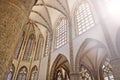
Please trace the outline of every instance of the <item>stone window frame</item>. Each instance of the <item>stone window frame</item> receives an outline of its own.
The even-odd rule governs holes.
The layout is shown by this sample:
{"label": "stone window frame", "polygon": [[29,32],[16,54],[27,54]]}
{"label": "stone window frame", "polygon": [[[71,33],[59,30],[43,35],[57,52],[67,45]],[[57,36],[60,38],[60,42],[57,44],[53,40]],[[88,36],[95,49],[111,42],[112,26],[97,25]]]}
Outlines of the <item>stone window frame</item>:
{"label": "stone window frame", "polygon": [[[28,39],[27,42],[25,49],[24,55],[23,56],[23,60],[25,60],[29,61],[31,57],[31,55],[33,51],[35,43],[35,36],[32,32],[32,34],[30,34]],[[27,56],[27,57],[26,58],[26,56]]]}
{"label": "stone window frame", "polygon": [[[21,74],[22,78],[25,77],[25,80],[27,79],[27,74],[28,70],[26,66],[24,66],[20,68],[18,72],[17,79],[15,80],[19,80],[19,77]],[[21,78],[20,77],[20,79],[21,79]]]}
{"label": "stone window frame", "polygon": [[[92,75],[90,71],[85,65],[81,64],[80,67],[79,71],[80,71],[80,78],[87,78],[87,80],[88,80],[88,77],[85,77],[88,76],[88,73],[90,77],[89,78],[90,78],[90,80],[94,80]],[[87,71],[85,71],[84,73],[81,72],[81,70],[83,70],[84,69],[85,70],[86,69]],[[83,74],[85,74],[83,75]],[[82,75],[83,75],[83,76]],[[84,76],[85,75],[85,76]],[[84,80],[84,79],[83,79]],[[86,79],[85,80],[86,80]]]}
{"label": "stone window frame", "polygon": [[[90,5],[88,1],[81,1],[76,7],[74,11],[74,16],[75,14],[74,20],[76,28],[75,26],[75,32],[77,36],[82,34],[90,29],[95,26],[94,16]],[[79,14],[77,18],[77,11],[79,10],[78,14]],[[77,19],[79,19],[79,23],[78,20]],[[86,7],[85,5],[86,3]],[[82,19],[81,17],[82,15]]]}
{"label": "stone window frame", "polygon": [[[55,42],[54,40],[55,44],[55,49],[57,49],[61,47],[67,43],[68,39],[68,20],[64,17],[60,17],[55,28],[55,36],[54,34],[55,38]],[[64,21],[66,22],[63,22]],[[66,24],[63,24],[64,23]],[[64,25],[65,25],[65,26],[64,27]]]}
{"label": "stone window frame", "polygon": [[[38,78],[38,70],[37,66],[34,66],[31,71],[30,75],[32,76],[30,76],[30,80],[37,80]],[[33,79],[31,79],[32,78],[33,76]],[[37,74],[37,78],[36,76]]]}
{"label": "stone window frame", "polygon": [[43,49],[44,39],[42,35],[43,34],[40,34],[38,40],[36,50],[34,58],[34,60],[39,60],[40,58],[41,53],[42,54]]}

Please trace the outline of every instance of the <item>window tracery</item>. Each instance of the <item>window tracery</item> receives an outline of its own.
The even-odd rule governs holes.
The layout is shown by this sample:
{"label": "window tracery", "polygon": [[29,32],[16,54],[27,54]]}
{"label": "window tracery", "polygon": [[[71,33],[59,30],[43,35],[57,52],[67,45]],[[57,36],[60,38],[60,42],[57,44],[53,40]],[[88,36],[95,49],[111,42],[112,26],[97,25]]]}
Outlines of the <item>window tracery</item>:
{"label": "window tracery", "polygon": [[66,19],[62,18],[61,22],[60,23],[56,28],[56,48],[58,48],[62,46],[67,43],[67,29],[68,23]]}
{"label": "window tracery", "polygon": [[34,47],[35,39],[33,34],[32,33],[29,37],[26,47],[24,55],[23,60],[29,60],[32,53],[33,47]]}
{"label": "window tracery", "polygon": [[42,53],[43,48],[44,40],[42,35],[40,35],[38,41],[36,51],[34,60],[39,60],[40,56]]}
{"label": "window tracery", "polygon": [[37,80],[38,78],[38,70],[36,66],[34,67],[33,68],[31,74],[31,79],[29,80]]}
{"label": "window tracery", "polygon": [[112,67],[110,63],[110,59],[108,58],[107,57],[102,67],[103,74],[104,80],[114,80],[114,78],[112,72]]}
{"label": "window tracery", "polygon": [[27,68],[26,67],[22,67],[19,71],[18,75],[17,80],[26,80],[27,72]]}
{"label": "window tracery", "polygon": [[75,19],[76,17],[76,25],[77,23],[76,27],[77,25],[77,30],[76,30],[78,33],[78,35],[83,34],[81,33],[85,32],[95,25],[92,13],[90,9],[90,7],[88,3],[87,2],[83,2],[83,4],[82,2],[76,11],[75,15],[76,15]]}
{"label": "window tracery", "polygon": [[92,77],[90,73],[87,68],[82,65],[81,64],[80,71],[80,80],[92,80]]}

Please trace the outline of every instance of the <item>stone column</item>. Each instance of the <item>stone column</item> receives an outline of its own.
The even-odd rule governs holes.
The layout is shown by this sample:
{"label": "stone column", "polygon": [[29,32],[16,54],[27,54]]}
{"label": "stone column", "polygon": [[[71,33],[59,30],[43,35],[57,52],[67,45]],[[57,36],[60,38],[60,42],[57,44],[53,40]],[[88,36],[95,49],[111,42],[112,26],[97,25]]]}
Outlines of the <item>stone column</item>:
{"label": "stone column", "polygon": [[16,46],[17,41],[18,43],[18,38],[20,37],[19,34],[20,33],[22,29],[24,24],[27,22],[29,14],[33,5],[34,5],[35,1],[36,0],[0,0],[0,80],[6,80],[6,78],[8,74],[9,68],[13,58],[13,56],[15,52]]}

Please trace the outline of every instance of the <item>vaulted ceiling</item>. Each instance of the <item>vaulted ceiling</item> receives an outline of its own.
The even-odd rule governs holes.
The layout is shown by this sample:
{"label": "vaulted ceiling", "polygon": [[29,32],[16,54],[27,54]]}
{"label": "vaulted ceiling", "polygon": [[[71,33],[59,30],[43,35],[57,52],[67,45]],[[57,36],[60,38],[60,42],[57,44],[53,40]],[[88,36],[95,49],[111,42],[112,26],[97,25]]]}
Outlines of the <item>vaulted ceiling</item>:
{"label": "vaulted ceiling", "polygon": [[73,5],[73,3],[77,0],[69,0],[69,3],[68,0],[38,0],[36,4],[34,5],[36,6],[33,6],[31,13],[29,17],[29,18],[33,25],[39,29],[43,29],[41,31],[43,32],[47,30],[50,32],[52,32],[53,29],[57,20],[60,16],[63,16],[68,17],[70,15],[70,11]]}

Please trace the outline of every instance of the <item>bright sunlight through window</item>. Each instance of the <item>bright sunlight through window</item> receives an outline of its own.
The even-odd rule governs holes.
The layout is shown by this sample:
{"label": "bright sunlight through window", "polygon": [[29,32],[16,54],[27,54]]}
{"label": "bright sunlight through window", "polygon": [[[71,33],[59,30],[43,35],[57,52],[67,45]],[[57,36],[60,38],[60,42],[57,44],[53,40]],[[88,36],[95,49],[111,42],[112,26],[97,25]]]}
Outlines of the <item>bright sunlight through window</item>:
{"label": "bright sunlight through window", "polygon": [[120,16],[120,0],[106,0],[107,4],[108,10],[110,13],[110,14],[118,16],[119,14]]}

